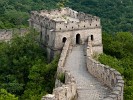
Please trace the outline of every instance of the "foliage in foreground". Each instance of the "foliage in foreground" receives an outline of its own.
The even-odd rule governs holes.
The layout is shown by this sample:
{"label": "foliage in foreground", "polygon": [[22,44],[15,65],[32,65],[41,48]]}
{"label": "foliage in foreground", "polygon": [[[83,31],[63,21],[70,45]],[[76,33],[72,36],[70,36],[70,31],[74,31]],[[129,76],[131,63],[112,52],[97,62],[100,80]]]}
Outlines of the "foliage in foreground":
{"label": "foliage in foreground", "polygon": [[104,34],[103,35],[103,39],[104,53],[107,53],[105,54],[100,55],[99,60],[102,63],[106,65],[108,65],[116,69],[117,70],[123,75],[125,83],[124,92],[124,100],[132,100],[133,96],[133,62],[132,64],[133,60],[133,35],[131,33],[127,32],[120,32],[114,35]]}
{"label": "foliage in foreground", "polygon": [[0,45],[0,74],[0,88],[6,89],[8,92],[14,94],[20,98],[18,99],[27,100],[40,100],[41,96],[45,95],[47,93],[51,93],[53,89],[55,80],[55,76],[58,60],[58,58],[55,58],[51,63],[47,63],[45,50],[41,48],[35,40],[33,33],[30,33],[22,37],[17,36],[13,38],[10,42],[1,42]]}
{"label": "foliage in foreground", "polygon": [[0,89],[0,100],[18,100],[17,96],[16,98],[15,95],[13,95],[9,93],[4,89]]}

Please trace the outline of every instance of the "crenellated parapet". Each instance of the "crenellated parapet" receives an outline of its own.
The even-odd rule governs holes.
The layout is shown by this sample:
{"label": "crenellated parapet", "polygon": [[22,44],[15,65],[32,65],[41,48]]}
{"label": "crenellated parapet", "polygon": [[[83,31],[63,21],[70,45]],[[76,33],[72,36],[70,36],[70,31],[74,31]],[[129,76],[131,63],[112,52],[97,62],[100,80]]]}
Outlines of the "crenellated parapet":
{"label": "crenellated parapet", "polygon": [[102,34],[101,36],[102,30],[100,20],[100,18],[99,17],[88,14],[82,13],[84,12],[80,12],[70,9],[72,8],[65,7],[67,8],[63,8],[50,10],[32,11],[31,14],[31,16],[29,20],[30,27],[34,28],[38,31],[40,32],[40,39],[41,43],[47,47],[48,54],[51,59],[57,52],[61,52],[60,50],[63,48],[64,44],[67,39],[71,38],[72,42],[72,45],[81,44],[85,44],[86,40],[87,42],[87,37],[91,35],[91,39],[94,51],[97,53],[102,53]]}
{"label": "crenellated parapet", "polygon": [[[39,25],[41,27],[47,27],[54,30],[55,31],[65,31],[78,30],[92,28],[96,28],[101,27],[100,22],[100,18],[95,16],[89,15],[91,14],[86,14],[82,12],[78,12],[73,10],[69,8],[61,8],[63,9],[51,10],[52,11],[43,10],[38,12],[36,11],[32,11],[31,14],[31,19],[29,20],[32,25],[33,23]],[[37,28],[39,27],[34,26]],[[39,29],[40,31],[40,28]]]}
{"label": "crenellated parapet", "polygon": [[124,83],[124,81],[120,73],[114,69],[106,65],[104,65],[97,61],[92,58],[93,50],[92,51],[91,41],[88,41],[87,52],[86,51],[87,55],[87,60],[86,58],[87,64],[87,68],[89,72],[90,73],[95,77],[101,82],[105,85],[111,89],[110,95],[109,95],[105,98],[103,99],[106,100],[123,100]]}
{"label": "crenellated parapet", "polygon": [[[41,100],[75,100],[75,99],[77,95],[76,82],[74,78],[71,74],[70,72],[65,70],[64,65],[66,61],[66,59],[68,55],[69,51],[71,48],[70,43],[71,45],[71,41],[69,39],[64,45],[60,58],[58,64],[57,72],[57,76],[55,85],[55,89],[53,89],[53,93],[52,94],[48,94],[45,96],[43,96]],[[64,78],[65,80],[63,84],[59,78],[59,75],[64,75]]]}
{"label": "crenellated parapet", "polygon": [[41,100],[75,100],[77,94],[76,93],[76,83],[74,79],[71,75],[70,72],[66,72],[64,73],[65,75],[66,80],[65,78],[65,84],[62,84],[61,86],[54,89],[52,94],[48,94],[44,96],[43,96]]}

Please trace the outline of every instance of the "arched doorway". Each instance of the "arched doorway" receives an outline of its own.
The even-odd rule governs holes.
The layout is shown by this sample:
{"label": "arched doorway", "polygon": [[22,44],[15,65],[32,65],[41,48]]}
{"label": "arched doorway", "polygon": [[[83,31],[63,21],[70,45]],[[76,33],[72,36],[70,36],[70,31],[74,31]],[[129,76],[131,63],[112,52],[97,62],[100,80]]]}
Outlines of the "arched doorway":
{"label": "arched doorway", "polygon": [[76,44],[80,44],[80,34],[77,34],[76,37]]}
{"label": "arched doorway", "polygon": [[66,37],[63,37],[62,42],[65,43],[67,39]]}

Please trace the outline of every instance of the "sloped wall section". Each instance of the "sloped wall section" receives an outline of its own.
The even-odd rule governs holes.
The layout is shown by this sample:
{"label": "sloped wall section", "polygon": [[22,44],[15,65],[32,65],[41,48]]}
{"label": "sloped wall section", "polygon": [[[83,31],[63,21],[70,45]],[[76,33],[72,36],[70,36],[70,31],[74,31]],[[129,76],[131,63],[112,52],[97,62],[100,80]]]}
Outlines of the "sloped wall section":
{"label": "sloped wall section", "polygon": [[16,29],[18,28],[14,28],[12,29],[0,29],[0,41],[9,41],[12,37],[14,33],[15,35],[15,33],[20,35],[24,35],[25,33],[29,32],[29,29],[28,28],[24,28]]}
{"label": "sloped wall section", "polygon": [[109,87],[111,90],[110,96],[109,94],[104,100],[123,100],[123,93],[124,85],[124,81],[120,73],[114,69],[108,66],[102,64],[97,61],[95,61],[95,60],[91,58],[92,50],[91,45],[91,41],[89,41],[90,39],[88,38],[88,43],[87,50],[86,54],[87,52],[87,68],[89,72],[90,73],[95,77],[101,82],[105,85]]}
{"label": "sloped wall section", "polygon": [[68,39],[65,43],[58,63],[57,74],[57,78],[58,76],[58,75],[63,74],[65,74],[65,81],[64,85],[58,78],[56,80],[55,87],[57,87],[53,90],[53,94],[47,94],[47,95],[42,97],[42,100],[74,100],[76,97],[77,92],[76,91],[76,83],[74,78],[70,73],[70,72],[64,70],[64,65],[66,61],[66,58],[70,49],[71,49],[70,43],[72,42]]}

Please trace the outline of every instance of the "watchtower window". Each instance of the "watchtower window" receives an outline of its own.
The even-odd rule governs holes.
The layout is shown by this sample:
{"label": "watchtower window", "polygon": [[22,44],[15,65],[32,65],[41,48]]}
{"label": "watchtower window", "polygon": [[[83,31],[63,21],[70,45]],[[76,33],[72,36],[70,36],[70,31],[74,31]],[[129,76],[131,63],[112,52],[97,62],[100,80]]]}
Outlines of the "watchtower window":
{"label": "watchtower window", "polygon": [[66,37],[63,37],[62,42],[65,43],[67,39]]}
{"label": "watchtower window", "polygon": [[84,27],[85,29],[85,24]]}
{"label": "watchtower window", "polygon": [[91,39],[93,42],[94,38],[93,35],[91,35]]}
{"label": "watchtower window", "polygon": [[72,28],[73,30],[73,27]]}
{"label": "watchtower window", "polygon": [[90,25],[91,27],[91,24]]}
{"label": "watchtower window", "polygon": [[97,24],[96,25],[97,27]]}
{"label": "watchtower window", "polygon": [[61,28],[60,29],[61,31]]}
{"label": "watchtower window", "polygon": [[67,29],[67,26],[66,27]]}

